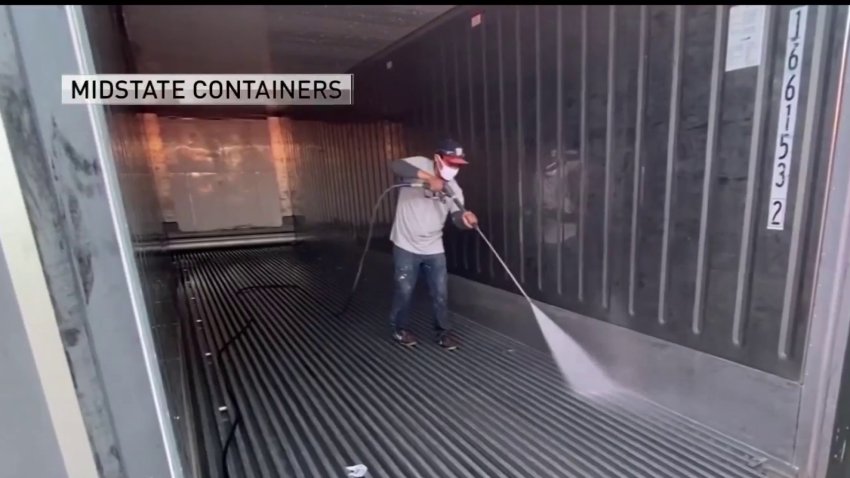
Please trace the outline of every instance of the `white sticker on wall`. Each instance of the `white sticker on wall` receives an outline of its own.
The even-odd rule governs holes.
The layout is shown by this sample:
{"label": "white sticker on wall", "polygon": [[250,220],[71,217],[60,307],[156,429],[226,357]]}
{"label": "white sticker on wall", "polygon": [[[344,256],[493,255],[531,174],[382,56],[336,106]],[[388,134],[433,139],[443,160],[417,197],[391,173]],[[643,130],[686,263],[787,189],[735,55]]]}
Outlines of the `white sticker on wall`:
{"label": "white sticker on wall", "polygon": [[791,10],[789,17],[785,45],[783,81],[780,91],[781,97],[780,107],[778,111],[776,141],[767,224],[769,230],[784,230],[786,211],[786,204],[795,136],[803,61],[805,48],[804,44],[808,6],[803,6]]}
{"label": "white sticker on wall", "polygon": [[471,18],[471,27],[474,28],[478,26],[482,23],[482,14],[478,13]]}
{"label": "white sticker on wall", "polygon": [[759,65],[760,61],[764,34],[766,5],[736,5],[730,9],[727,39],[726,61],[725,70],[727,72]]}

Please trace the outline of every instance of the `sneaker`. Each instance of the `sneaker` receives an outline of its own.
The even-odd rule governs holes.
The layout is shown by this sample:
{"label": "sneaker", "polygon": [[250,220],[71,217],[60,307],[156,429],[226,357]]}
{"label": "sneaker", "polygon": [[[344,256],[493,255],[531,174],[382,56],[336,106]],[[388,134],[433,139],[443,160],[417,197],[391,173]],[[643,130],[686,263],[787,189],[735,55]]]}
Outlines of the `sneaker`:
{"label": "sneaker", "polygon": [[438,339],[438,344],[443,348],[450,351],[457,349],[460,345],[459,341],[455,337],[450,334],[446,334]]}
{"label": "sneaker", "polygon": [[393,332],[393,339],[400,344],[408,347],[413,346],[417,344],[416,338],[412,334],[405,330]]}

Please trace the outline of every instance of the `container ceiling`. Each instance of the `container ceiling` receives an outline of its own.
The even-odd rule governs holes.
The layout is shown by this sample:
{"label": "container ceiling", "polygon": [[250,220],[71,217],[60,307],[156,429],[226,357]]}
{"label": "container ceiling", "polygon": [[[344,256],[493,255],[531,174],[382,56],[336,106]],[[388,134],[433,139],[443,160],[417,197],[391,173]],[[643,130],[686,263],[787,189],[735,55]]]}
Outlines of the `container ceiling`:
{"label": "container ceiling", "polygon": [[341,73],[389,46],[451,9],[453,5],[375,5],[371,6],[343,5],[286,5],[272,6],[250,5],[191,6],[179,5],[123,5],[127,30],[139,73],[159,74],[164,73],[198,74],[203,73]]}

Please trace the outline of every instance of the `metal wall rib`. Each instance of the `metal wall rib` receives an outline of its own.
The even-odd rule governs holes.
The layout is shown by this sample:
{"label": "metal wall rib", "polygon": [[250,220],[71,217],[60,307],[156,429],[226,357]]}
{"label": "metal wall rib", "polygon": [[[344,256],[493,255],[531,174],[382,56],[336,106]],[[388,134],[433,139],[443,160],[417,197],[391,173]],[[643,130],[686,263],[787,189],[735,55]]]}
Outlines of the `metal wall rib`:
{"label": "metal wall rib", "polygon": [[609,7],[608,30],[607,75],[607,87],[605,158],[604,196],[604,211],[602,240],[603,244],[602,257],[602,282],[601,287],[602,307],[608,309],[609,303],[610,287],[609,283],[610,269],[610,259],[609,252],[611,240],[611,223],[613,187],[612,183],[614,174],[613,165],[615,127],[615,85],[617,58],[617,41],[616,31],[617,7],[613,5]]}
{"label": "metal wall rib", "polygon": [[827,58],[827,26],[829,11],[823,6],[816,6],[815,11],[816,15],[815,32],[813,40],[811,73],[809,77],[807,105],[805,111],[804,127],[798,172],[799,184],[794,201],[793,222],[789,248],[789,256],[784,291],[777,351],[780,358],[786,361],[792,353],[793,330],[800,291],[799,285],[804,266],[804,248],[801,243],[806,239],[806,221],[813,192],[810,182],[815,166],[816,135],[821,123],[818,118],[823,112],[820,107],[826,79],[825,73]]}
{"label": "metal wall rib", "polygon": [[665,186],[663,230],[660,266],[658,317],[658,322],[663,325],[667,320],[666,316],[668,303],[666,295],[669,284],[668,280],[671,236],[674,225],[672,218],[673,199],[675,195],[675,186],[676,164],[679,159],[678,152],[679,108],[682,70],[683,30],[683,20],[684,7],[678,4],[675,8],[673,33],[672,74],[669,105],[669,120],[667,144],[667,157]]}
{"label": "metal wall rib", "polygon": [[580,72],[581,78],[580,107],[581,111],[580,122],[580,137],[579,141],[581,164],[580,170],[579,197],[578,252],[578,260],[576,264],[577,270],[578,284],[576,293],[579,302],[584,301],[584,276],[586,228],[586,219],[588,152],[587,153],[588,133],[587,105],[588,89],[588,6],[581,6],[581,37],[580,41],[581,61]]}
{"label": "metal wall rib", "polygon": [[[564,71],[563,45],[564,31],[563,7],[559,5],[557,9],[556,38],[556,119],[556,135],[557,139],[556,149],[559,159],[564,153],[564,83],[563,79]],[[563,294],[563,248],[558,246],[556,254],[556,286],[557,294]],[[557,196],[562,198],[565,193],[563,185],[564,174],[563,170],[559,170]],[[561,224],[563,220],[563,208],[558,208],[556,224]],[[558,234],[558,244],[563,243],[564,237],[562,229]]]}
{"label": "metal wall rib", "polygon": [[[547,356],[467,319],[455,317],[456,328],[465,341],[463,349],[449,354],[428,342],[429,319],[427,303],[419,302],[414,309],[414,330],[424,341],[412,351],[390,344],[384,313],[389,298],[370,283],[379,277],[380,265],[368,269],[362,293],[343,320],[332,319],[330,313],[343,304],[345,278],[339,275],[340,264],[351,265],[349,258],[328,253],[317,257],[283,248],[180,253],[177,257],[189,306],[188,327],[194,347],[189,348],[195,368],[203,368],[195,383],[199,406],[218,423],[207,419],[207,449],[215,450],[215,435],[222,439],[236,406],[245,417],[228,460],[232,477],[288,477],[343,476],[345,466],[364,463],[373,477],[513,477],[517,476],[566,477],[761,477],[767,457],[633,396],[620,395],[591,401],[564,390],[559,371]],[[231,346],[230,356],[216,367],[210,355],[250,320],[254,326]],[[293,285],[298,288],[262,289],[240,294],[240,288],[273,284]],[[224,392],[225,379],[232,383],[236,403],[229,403]],[[211,477],[222,476],[214,453],[210,455]]]}
{"label": "metal wall rib", "polygon": [[[762,164],[762,150],[764,143],[764,132],[768,103],[769,60],[772,59],[773,36],[767,33],[762,50],[754,96],[754,114],[750,145],[747,175],[747,186],[744,204],[744,209],[736,285],[735,305],[733,313],[732,342],[738,346],[742,345],[747,311],[749,304],[751,274],[752,268],[752,252],[754,240],[755,212],[759,187],[759,174]],[[769,21],[766,22],[768,32],[772,32],[775,8],[767,5],[766,10]]]}
{"label": "metal wall rib", "polygon": [[633,169],[630,250],[628,306],[629,314],[635,316],[635,299],[638,268],[637,264],[640,204],[643,166],[642,158],[644,134],[643,128],[645,111],[646,79],[646,61],[648,37],[648,6],[642,4],[640,8],[639,45],[639,52],[637,76],[637,89],[636,94],[637,98],[635,128],[634,162]]}
{"label": "metal wall rib", "polygon": [[707,237],[711,212],[713,183],[715,179],[715,166],[718,138],[719,104],[723,81],[722,62],[724,56],[726,29],[726,8],[718,4],[715,14],[716,18],[713,50],[711,79],[704,172],[699,235],[695,284],[695,291],[692,321],[692,332],[699,335],[702,331],[704,319],[704,304],[706,288],[706,274],[708,250]]}

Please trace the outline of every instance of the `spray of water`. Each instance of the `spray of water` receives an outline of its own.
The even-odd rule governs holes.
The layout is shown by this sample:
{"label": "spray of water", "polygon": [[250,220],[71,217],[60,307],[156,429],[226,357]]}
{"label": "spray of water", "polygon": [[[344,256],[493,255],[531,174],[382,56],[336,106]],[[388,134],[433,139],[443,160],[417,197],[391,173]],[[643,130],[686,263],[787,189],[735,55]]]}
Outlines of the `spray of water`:
{"label": "spray of water", "polygon": [[534,304],[530,303],[532,311],[556,363],[563,377],[570,385],[573,390],[583,395],[606,395],[615,392],[617,388],[614,383],[583,347]]}
{"label": "spray of water", "polygon": [[477,228],[478,233],[504,268],[516,286],[529,303],[530,307],[558,367],[563,377],[569,384],[572,390],[579,394],[593,396],[602,396],[610,394],[616,391],[618,387],[582,346],[567,333],[545,313],[537,307],[526,293],[488,239],[481,230]]}

